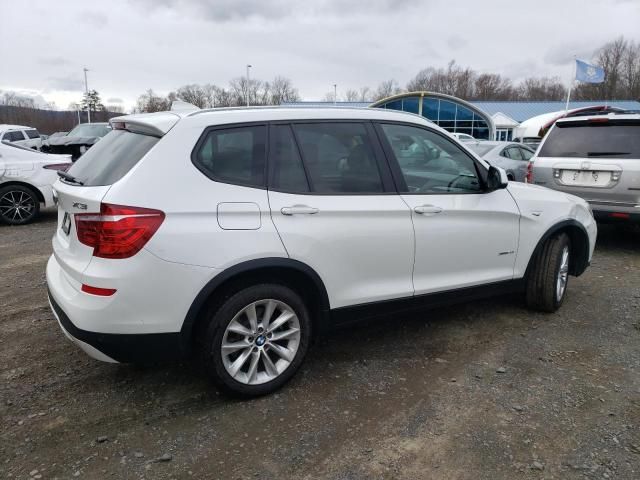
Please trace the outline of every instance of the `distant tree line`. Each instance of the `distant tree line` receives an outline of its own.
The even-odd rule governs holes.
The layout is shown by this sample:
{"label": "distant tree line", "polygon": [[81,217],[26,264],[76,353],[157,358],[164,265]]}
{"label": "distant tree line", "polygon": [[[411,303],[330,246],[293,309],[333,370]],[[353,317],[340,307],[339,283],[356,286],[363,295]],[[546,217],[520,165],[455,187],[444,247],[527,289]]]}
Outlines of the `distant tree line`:
{"label": "distant tree line", "polygon": [[[462,67],[452,59],[445,68],[427,67],[421,70],[403,87],[394,79],[383,81],[375,88],[368,87],[350,88],[338,94],[337,101],[371,102],[397,94],[412,91],[432,91],[451,95],[468,100],[524,101],[565,100],[567,95],[568,80],[557,77],[530,77],[516,83],[503,75],[492,73],[480,73],[469,67]],[[165,96],[158,94],[151,89],[140,95],[135,108],[136,112],[151,112],[169,109],[173,100],[182,100],[203,108],[238,106],[246,105],[248,97],[250,105],[277,105],[283,102],[297,101],[301,98],[289,79],[279,76],[270,82],[240,77],[232,80],[227,88],[209,84],[204,85],[194,84],[183,86]],[[598,48],[590,62],[605,68],[605,83],[599,84],[575,83],[571,97],[575,100],[640,100],[640,42],[634,42],[621,37]],[[333,91],[324,95],[323,100],[332,102],[335,95]]]}
{"label": "distant tree line", "polygon": [[192,84],[183,86],[165,96],[157,95],[151,88],[139,96],[136,104],[135,111],[140,112],[154,112],[168,109],[174,100],[181,100],[202,108],[209,108],[250,105],[278,105],[284,102],[300,101],[300,96],[297,89],[293,87],[292,82],[285,77],[277,76],[271,81],[264,81],[257,79],[248,79],[244,77],[233,79],[226,88],[211,84],[200,85]]}
{"label": "distant tree line", "polygon": [[33,98],[22,96],[13,92],[5,92],[0,98],[0,124],[9,124],[30,126],[37,128],[40,133],[49,134],[59,131],[69,131],[79,123],[87,123],[87,108],[91,108],[91,122],[104,122],[122,113],[123,109],[117,106],[104,107],[97,92],[93,90],[86,94],[79,103],[70,105],[68,110],[55,110],[55,105],[50,104],[43,108],[38,108]]}

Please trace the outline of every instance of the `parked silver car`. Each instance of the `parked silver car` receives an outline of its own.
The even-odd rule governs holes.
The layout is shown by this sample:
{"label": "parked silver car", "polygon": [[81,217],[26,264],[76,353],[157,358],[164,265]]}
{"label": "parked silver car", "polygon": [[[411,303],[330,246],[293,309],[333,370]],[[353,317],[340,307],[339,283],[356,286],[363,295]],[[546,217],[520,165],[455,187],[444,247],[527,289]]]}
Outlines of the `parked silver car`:
{"label": "parked silver car", "polygon": [[533,160],[533,183],[579,196],[589,202],[596,218],[600,220],[618,220],[640,222],[640,114],[612,114],[607,115],[559,119],[546,136]]}
{"label": "parked silver car", "polygon": [[534,156],[534,150],[525,145],[513,142],[485,141],[474,143],[468,142],[464,144],[492,165],[499,167],[505,170],[510,181],[515,181],[524,182],[527,174],[527,168],[529,161]]}

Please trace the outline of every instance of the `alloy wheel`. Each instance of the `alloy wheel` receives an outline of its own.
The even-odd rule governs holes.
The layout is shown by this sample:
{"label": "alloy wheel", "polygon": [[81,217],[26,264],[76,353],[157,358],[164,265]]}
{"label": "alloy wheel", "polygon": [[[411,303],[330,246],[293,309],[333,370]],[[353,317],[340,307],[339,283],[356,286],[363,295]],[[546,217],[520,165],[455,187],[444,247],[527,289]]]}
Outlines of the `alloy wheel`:
{"label": "alloy wheel", "polygon": [[19,190],[10,190],[0,197],[0,216],[12,223],[20,223],[24,222],[33,216],[36,206],[34,198],[26,192]]}
{"label": "alloy wheel", "polygon": [[285,371],[295,358],[301,340],[300,322],[294,310],[286,303],[273,299],[265,299],[251,303],[240,310],[227,325],[222,339],[221,352],[224,368],[233,379],[243,384],[254,385],[266,383],[275,379]]}
{"label": "alloy wheel", "polygon": [[558,302],[562,299],[565,293],[568,279],[569,265],[569,248],[566,244],[562,251],[561,258],[560,267],[558,271],[556,283],[556,298]]}

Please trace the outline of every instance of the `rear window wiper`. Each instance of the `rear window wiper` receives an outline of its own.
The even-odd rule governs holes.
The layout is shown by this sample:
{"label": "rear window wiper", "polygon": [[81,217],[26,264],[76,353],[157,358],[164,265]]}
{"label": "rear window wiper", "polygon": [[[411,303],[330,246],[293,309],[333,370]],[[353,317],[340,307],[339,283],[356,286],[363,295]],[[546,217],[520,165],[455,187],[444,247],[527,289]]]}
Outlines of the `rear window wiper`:
{"label": "rear window wiper", "polygon": [[84,185],[84,182],[81,181],[77,179],[72,175],[66,172],[62,171],[58,171],[57,173],[59,177],[63,178],[62,179],[74,184],[80,185]]}
{"label": "rear window wiper", "polygon": [[603,152],[587,152],[587,156],[591,157],[604,156],[625,155],[627,155],[631,153],[629,152],[614,152],[610,151],[610,152],[605,151]]}

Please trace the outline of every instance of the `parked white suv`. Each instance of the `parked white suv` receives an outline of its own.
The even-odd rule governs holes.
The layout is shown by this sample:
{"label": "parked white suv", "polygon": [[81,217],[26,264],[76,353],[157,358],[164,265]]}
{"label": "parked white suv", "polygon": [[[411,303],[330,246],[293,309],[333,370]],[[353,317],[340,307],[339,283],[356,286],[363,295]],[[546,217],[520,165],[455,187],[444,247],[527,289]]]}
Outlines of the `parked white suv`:
{"label": "parked white suv", "polygon": [[11,143],[36,150],[40,150],[42,146],[42,139],[37,129],[29,127],[17,125],[12,125],[2,124],[0,127],[0,141]]}
{"label": "parked white suv", "polygon": [[113,130],[77,161],[55,186],[59,200],[59,222],[46,272],[51,306],[65,334],[94,358],[114,362],[139,362],[183,356],[196,348],[213,380],[224,390],[245,396],[269,393],[286,382],[300,366],[313,336],[334,324],[505,292],[525,292],[529,306],[551,313],[564,299],[569,274],[580,275],[590,263],[597,229],[587,204],[577,197],[531,185],[508,183],[504,171],[490,166],[435,125],[418,116],[389,110],[333,108],[264,108],[155,113],[112,118]]}

